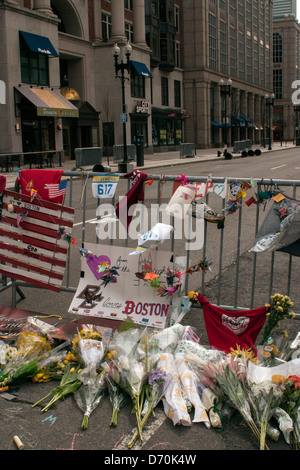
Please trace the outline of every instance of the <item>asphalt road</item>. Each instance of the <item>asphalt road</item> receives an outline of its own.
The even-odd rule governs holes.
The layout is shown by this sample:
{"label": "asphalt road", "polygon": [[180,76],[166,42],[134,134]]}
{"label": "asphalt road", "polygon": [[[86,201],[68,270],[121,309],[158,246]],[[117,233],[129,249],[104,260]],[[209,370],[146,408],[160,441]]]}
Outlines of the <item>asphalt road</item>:
{"label": "asphalt road", "polygon": [[[36,384],[27,383],[11,389],[12,400],[0,397],[0,406],[1,420],[4,432],[0,432],[0,450],[17,450],[12,437],[17,434],[23,442],[26,450],[38,451],[53,450],[102,450],[98,462],[109,464],[122,464],[111,459],[125,455],[129,457],[138,455],[139,459],[135,466],[155,463],[149,459],[160,454],[196,455],[197,459],[196,463],[203,463],[200,451],[232,451],[241,450],[257,451],[258,444],[238,413],[234,413],[231,419],[225,422],[225,429],[221,432],[216,432],[213,428],[208,429],[202,424],[194,424],[190,427],[174,426],[170,420],[166,418],[161,407],[158,408],[156,419],[149,422],[144,445],[137,444],[132,452],[127,450],[127,443],[135,427],[135,417],[131,413],[131,405],[126,405],[120,412],[118,425],[115,429],[110,427],[111,406],[107,397],[92,414],[89,427],[85,432],[80,429],[82,414],[72,397],[56,405],[46,413],[42,413],[39,407],[32,408],[32,404],[46,394],[54,384]],[[185,162],[183,166],[161,167],[152,174],[162,174],[177,175],[183,172],[187,175],[215,176],[245,178],[299,179],[298,155],[299,150],[291,150],[264,154],[264,158],[254,157],[244,159],[224,160],[209,162],[190,163]],[[18,307],[46,314],[64,314],[64,318],[72,318],[71,314],[66,313],[73,296],[70,292],[61,292],[58,297],[49,292],[40,293],[39,289],[25,289],[26,298],[18,302]],[[234,288],[234,267],[230,262],[231,255],[234,251],[234,242],[224,255],[227,284],[222,294],[225,304],[230,305]],[[73,206],[77,213],[73,235],[81,241],[82,230],[81,181],[75,183]],[[204,344],[206,343],[205,330],[200,309],[192,309],[191,314],[184,320],[201,332]],[[72,268],[69,285],[77,286],[80,267],[78,253],[74,251],[72,255]],[[216,273],[205,281],[205,293],[211,302],[216,301],[217,283],[214,277]],[[277,442],[267,441],[271,450],[290,450],[288,446],[281,435]],[[87,204],[86,221],[95,218],[96,202],[88,197]],[[95,242],[95,226],[87,223],[84,232],[85,241]],[[11,305],[11,293],[7,291],[1,294],[1,305]],[[261,296],[258,300],[263,299],[268,287],[263,284],[264,276],[262,272],[259,288]],[[247,273],[247,242],[241,253],[245,273]],[[216,226],[210,227],[212,240],[216,240],[213,249],[218,244]],[[156,197],[156,190],[150,186],[147,192],[149,199]],[[243,279],[241,302],[246,290],[246,280]],[[163,197],[168,201],[169,195],[164,188]],[[234,229],[231,223],[226,225],[226,230]],[[134,462],[126,461],[133,466]],[[279,283],[283,277],[279,275]],[[200,283],[197,278],[194,283]]]}

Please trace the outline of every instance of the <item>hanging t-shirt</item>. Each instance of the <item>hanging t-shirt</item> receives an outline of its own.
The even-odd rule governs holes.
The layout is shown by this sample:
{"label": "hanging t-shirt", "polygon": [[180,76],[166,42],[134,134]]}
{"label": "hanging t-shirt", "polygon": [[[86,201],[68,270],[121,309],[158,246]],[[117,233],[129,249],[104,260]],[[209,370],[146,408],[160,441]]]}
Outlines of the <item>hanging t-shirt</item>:
{"label": "hanging t-shirt", "polygon": [[128,231],[130,223],[132,219],[132,215],[129,215],[129,211],[130,207],[140,201],[144,201],[144,188],[143,184],[147,179],[148,175],[145,173],[138,170],[134,170],[124,175],[125,178],[130,178],[130,188],[126,195],[116,205],[116,214],[119,219]]}
{"label": "hanging t-shirt", "polygon": [[256,352],[255,343],[256,339],[266,319],[267,310],[265,306],[249,310],[237,311],[224,309],[210,304],[204,296],[198,293],[197,298],[202,307],[210,347],[229,353],[231,348],[236,349],[238,344],[242,350],[251,348]]}
{"label": "hanging t-shirt", "polygon": [[32,190],[36,191],[39,198],[46,201],[50,201],[56,203],[61,204],[64,196],[60,195],[56,197],[49,197],[49,190],[47,187],[47,185],[59,183],[64,170],[56,170],[34,169],[24,169],[19,172],[19,176],[16,181],[19,185],[21,189],[21,193],[25,195],[31,195]]}

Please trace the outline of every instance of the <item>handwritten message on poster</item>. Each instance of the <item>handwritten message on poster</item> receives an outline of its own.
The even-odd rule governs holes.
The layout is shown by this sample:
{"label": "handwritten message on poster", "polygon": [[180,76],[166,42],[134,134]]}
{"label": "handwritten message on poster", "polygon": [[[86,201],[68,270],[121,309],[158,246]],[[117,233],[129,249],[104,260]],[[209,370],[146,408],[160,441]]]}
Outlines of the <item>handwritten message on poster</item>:
{"label": "handwritten message on poster", "polygon": [[[143,279],[138,278],[135,274],[140,272],[145,263],[152,266],[153,270],[160,278],[164,282],[166,272],[168,268],[173,269],[174,265],[171,252],[165,251],[148,251],[135,256],[130,256],[132,248],[85,243],[84,247],[101,261],[105,257],[107,265],[118,268],[115,282],[105,284],[100,276],[96,276],[84,257],[81,260],[81,268],[82,274],[75,294],[69,308],[69,312],[84,315],[119,320],[125,320],[128,316],[137,324],[159,328],[164,328],[171,308],[171,296],[161,296]],[[186,259],[180,258],[180,263]]]}

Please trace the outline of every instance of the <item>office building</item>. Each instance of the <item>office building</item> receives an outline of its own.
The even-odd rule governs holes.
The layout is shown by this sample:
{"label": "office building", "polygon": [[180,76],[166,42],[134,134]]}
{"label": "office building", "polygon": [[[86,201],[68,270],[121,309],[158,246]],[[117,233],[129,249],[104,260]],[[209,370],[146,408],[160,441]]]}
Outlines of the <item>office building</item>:
{"label": "office building", "polygon": [[274,18],[281,17],[287,14],[289,15],[291,14],[295,15],[296,18],[297,14],[297,0],[273,0],[273,16]]}

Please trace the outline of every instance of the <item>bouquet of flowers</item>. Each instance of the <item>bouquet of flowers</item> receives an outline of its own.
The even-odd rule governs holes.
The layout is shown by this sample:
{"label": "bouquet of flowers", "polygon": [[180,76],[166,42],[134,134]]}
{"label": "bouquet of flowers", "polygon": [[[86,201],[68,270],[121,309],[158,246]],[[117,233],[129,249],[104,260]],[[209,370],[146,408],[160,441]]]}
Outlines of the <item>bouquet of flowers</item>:
{"label": "bouquet of flowers", "polygon": [[6,363],[0,374],[0,386],[2,387],[34,376],[38,371],[38,362],[45,354],[51,351],[51,346],[44,337],[36,333],[30,331],[26,331],[19,334],[14,346],[13,354],[11,355],[11,359]]}
{"label": "bouquet of flowers", "polygon": [[[84,383],[74,395],[75,400],[79,407],[84,413],[83,422],[82,420],[81,429],[87,429],[90,415],[94,411],[101,401],[105,391],[106,387],[106,371],[101,371],[101,373],[91,376],[89,380]],[[80,373],[77,377],[81,380]]]}
{"label": "bouquet of flowers", "polygon": [[136,416],[138,429],[141,441],[143,442],[142,428],[141,423],[141,408],[140,397],[143,386],[147,378],[148,373],[145,360],[138,360],[134,357],[122,356],[117,357],[117,360],[112,360],[110,364],[109,375],[131,398]]}
{"label": "bouquet of flowers", "polygon": [[295,316],[294,312],[290,311],[293,306],[293,302],[291,301],[289,296],[277,293],[270,297],[271,302],[270,304],[266,304],[266,306],[269,310],[267,314],[268,318],[263,331],[263,335],[260,344],[262,345],[267,342],[269,338],[271,333],[275,328],[279,328],[281,321],[294,318]]}
{"label": "bouquet of flowers", "polygon": [[131,398],[136,416],[138,429],[141,441],[143,441],[141,421],[141,395],[143,387],[150,371],[150,358],[148,354],[149,337],[146,333],[146,330],[141,330],[135,327],[133,323],[125,321],[121,328],[116,331],[109,347],[115,351],[115,356],[110,362],[108,374],[119,387],[128,394]]}
{"label": "bouquet of flowers", "polygon": [[109,395],[113,410],[111,419],[110,426],[116,427],[117,425],[119,409],[128,401],[129,397],[129,395],[116,383],[114,381],[111,377],[107,375],[106,378],[107,385],[108,387]]}
{"label": "bouquet of flowers", "polygon": [[[249,401],[249,395],[246,386],[246,378],[244,365],[240,359],[234,358],[230,355],[227,355],[220,364],[212,363],[206,363],[203,368],[200,374],[200,382],[212,389],[219,399],[228,403],[228,404],[239,412],[259,442],[260,442],[260,432],[253,418]],[[266,444],[263,449],[268,449]]]}
{"label": "bouquet of flowers", "polygon": [[68,363],[65,368],[64,373],[62,377],[59,385],[52,389],[50,393],[31,406],[34,407],[50,396],[52,396],[52,398],[48,403],[41,411],[48,411],[51,406],[57,401],[64,398],[69,395],[74,393],[81,387],[82,383],[78,378],[78,375],[80,371],[80,366],[75,367],[71,367]]}
{"label": "bouquet of flowers", "polygon": [[[154,413],[154,409],[160,401],[164,395],[166,389],[172,377],[165,372],[165,371],[158,367],[159,368],[152,369],[148,377],[148,381],[145,385],[146,402],[145,405],[146,410],[144,414],[143,418],[141,422],[141,430],[145,426],[150,416]],[[139,434],[138,430],[137,430],[128,444],[128,448],[132,448],[137,439]]]}
{"label": "bouquet of flowers", "polygon": [[289,441],[292,448],[299,450],[300,448],[300,377],[296,375],[292,375],[282,380],[284,385],[283,392],[283,398],[280,407],[285,411],[286,411],[291,418],[293,423],[293,429],[290,436]]}
{"label": "bouquet of flowers", "polygon": [[[283,396],[283,392],[281,388],[278,384],[266,382],[262,382],[260,383],[253,383],[249,384],[248,396],[253,415],[257,418],[254,418],[260,427],[260,450],[264,450],[266,446],[266,438],[269,422],[273,415],[273,411],[280,405]],[[269,430],[269,435],[273,438],[272,430]],[[275,439],[278,437],[275,433]]]}

